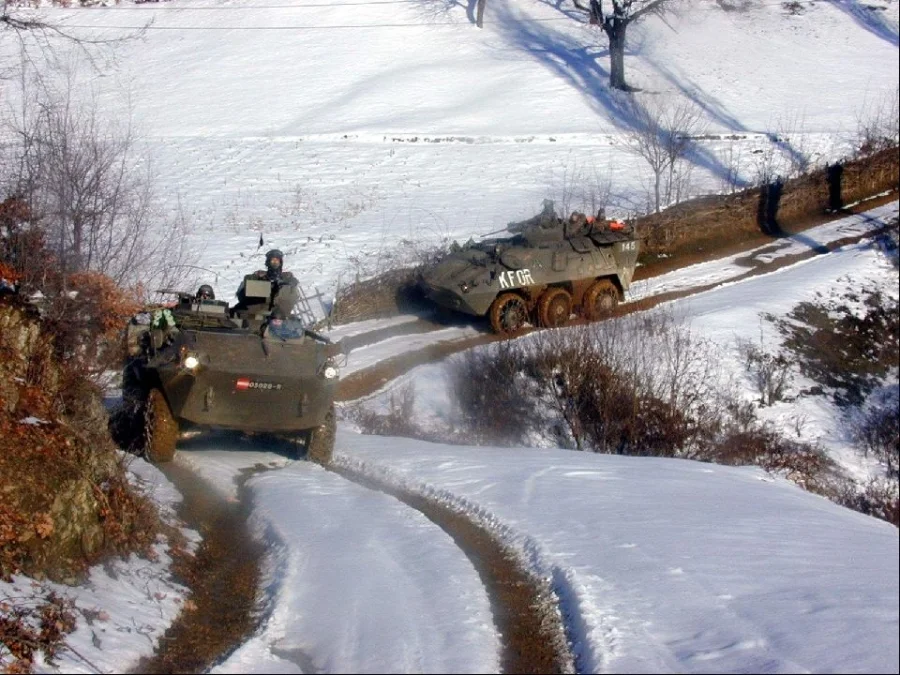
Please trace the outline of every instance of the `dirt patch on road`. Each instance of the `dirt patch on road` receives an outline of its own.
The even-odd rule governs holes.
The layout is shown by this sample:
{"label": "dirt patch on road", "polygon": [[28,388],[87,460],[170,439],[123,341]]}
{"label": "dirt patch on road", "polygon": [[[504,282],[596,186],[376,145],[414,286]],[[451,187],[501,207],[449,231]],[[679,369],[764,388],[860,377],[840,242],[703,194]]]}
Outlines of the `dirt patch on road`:
{"label": "dirt patch on road", "polygon": [[[177,564],[176,573],[180,581],[190,587],[191,593],[181,614],[161,639],[156,654],[141,661],[133,673],[202,673],[224,659],[256,630],[258,618],[256,610],[260,576],[260,564],[265,549],[249,535],[246,524],[250,509],[249,497],[239,488],[240,501],[230,503],[188,469],[175,462],[161,467],[184,497],[178,515],[191,527],[199,531],[203,538],[196,555]],[[240,486],[253,474],[249,471],[241,480]]]}

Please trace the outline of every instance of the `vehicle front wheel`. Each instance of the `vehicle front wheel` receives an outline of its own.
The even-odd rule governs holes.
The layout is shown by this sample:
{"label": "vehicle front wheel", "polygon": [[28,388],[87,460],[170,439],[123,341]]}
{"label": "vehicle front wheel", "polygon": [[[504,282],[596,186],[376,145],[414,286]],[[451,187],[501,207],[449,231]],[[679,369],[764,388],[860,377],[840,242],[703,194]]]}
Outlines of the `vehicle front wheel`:
{"label": "vehicle front wheel", "polygon": [[144,451],[148,460],[154,463],[160,463],[169,462],[174,458],[179,431],[177,422],[163,394],[158,388],[150,389],[146,404],[144,437],[145,435]]}
{"label": "vehicle front wheel", "polygon": [[325,420],[322,424],[307,432],[306,455],[307,460],[326,466],[331,462],[335,440],[336,430],[336,421],[334,407],[332,404],[327,414]]}
{"label": "vehicle front wheel", "polygon": [[490,321],[493,331],[501,335],[515,333],[523,327],[527,318],[527,309],[524,301],[520,296],[513,293],[505,293],[497,298],[490,307]]}

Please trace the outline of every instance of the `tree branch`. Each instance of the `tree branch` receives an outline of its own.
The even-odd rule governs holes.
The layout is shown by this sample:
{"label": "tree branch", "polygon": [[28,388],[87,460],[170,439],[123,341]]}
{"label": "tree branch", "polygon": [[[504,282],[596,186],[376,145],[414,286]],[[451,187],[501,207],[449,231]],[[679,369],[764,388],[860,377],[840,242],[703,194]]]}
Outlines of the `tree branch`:
{"label": "tree branch", "polygon": [[628,17],[628,21],[635,21],[647,14],[657,12],[665,5],[673,0],[654,0],[654,1],[635,11]]}

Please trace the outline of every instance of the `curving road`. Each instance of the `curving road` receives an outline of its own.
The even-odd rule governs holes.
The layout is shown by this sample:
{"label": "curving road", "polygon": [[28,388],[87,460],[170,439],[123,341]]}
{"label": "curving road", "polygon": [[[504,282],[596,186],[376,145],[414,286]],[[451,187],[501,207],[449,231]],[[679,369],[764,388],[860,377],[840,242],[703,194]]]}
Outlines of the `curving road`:
{"label": "curving road", "polygon": [[[187,441],[170,476],[183,492],[195,492],[208,484],[221,504],[232,505],[226,520],[189,507],[183,516],[205,535],[210,554],[198,556],[191,579],[198,602],[168,634],[156,660],[142,664],[141,672],[196,672],[215,666],[217,672],[573,672],[574,666],[557,605],[545,582],[525,575],[515,558],[467,516],[337,462],[330,471],[305,462],[290,462],[278,448],[261,448],[237,436],[222,435]],[[773,270],[873,234],[898,216],[895,202],[871,217],[846,217],[809,234],[800,234],[750,250],[734,251],[710,264],[699,260],[685,269],[643,270],[621,312],[636,311],[724,283]],[[336,328],[332,336],[343,337],[352,348],[338,398],[346,402],[372,393],[415,366],[497,339],[476,323],[445,324],[426,317],[409,317],[386,322]],[[262,596],[245,592],[260,587]]]}

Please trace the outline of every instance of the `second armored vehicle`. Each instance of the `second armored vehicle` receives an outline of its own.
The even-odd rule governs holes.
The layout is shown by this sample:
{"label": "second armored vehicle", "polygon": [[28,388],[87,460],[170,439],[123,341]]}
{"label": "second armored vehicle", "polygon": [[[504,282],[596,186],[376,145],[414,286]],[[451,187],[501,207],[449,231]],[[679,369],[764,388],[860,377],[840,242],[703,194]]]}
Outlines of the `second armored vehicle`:
{"label": "second armored vehicle", "polygon": [[[335,430],[334,403],[342,346],[304,327],[296,318],[279,319],[272,313],[230,309],[226,302],[201,299],[186,293],[175,293],[180,298],[176,305],[138,314],[127,326],[126,344],[128,356],[123,371],[123,403],[137,421],[137,449],[157,463],[173,459],[179,432],[189,428],[218,428],[273,434],[295,442],[299,454],[323,464],[331,459]],[[251,281],[247,283],[246,295],[265,301],[273,289],[268,281]]]}
{"label": "second armored vehicle", "polygon": [[575,212],[567,221],[557,217],[551,201],[545,201],[543,211],[532,219],[507,225],[510,236],[482,240],[455,247],[445,258],[422,273],[420,285],[426,297],[442,307],[478,316],[488,316],[492,329],[499,334],[512,334],[529,322],[542,327],[557,327],[567,324],[574,312],[590,320],[599,319],[613,310],[631,284],[640,247],[632,229],[620,222],[591,218]]}

